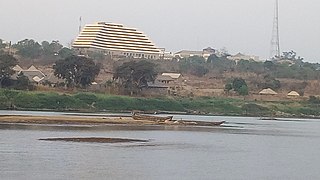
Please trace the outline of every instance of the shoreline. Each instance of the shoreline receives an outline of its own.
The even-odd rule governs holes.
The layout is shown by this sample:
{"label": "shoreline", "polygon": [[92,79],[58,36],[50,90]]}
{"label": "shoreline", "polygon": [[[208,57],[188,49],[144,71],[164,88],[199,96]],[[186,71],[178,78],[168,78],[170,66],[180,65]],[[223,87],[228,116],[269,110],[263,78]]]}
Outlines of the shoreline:
{"label": "shoreline", "polygon": [[0,115],[0,123],[22,124],[42,124],[71,125],[102,125],[113,124],[118,125],[116,124],[122,125],[120,124],[129,125],[150,125],[154,124],[154,122],[145,120],[134,120],[130,117],[97,117],[81,116],[59,115],[55,116],[55,115],[51,116],[31,115]]}
{"label": "shoreline", "polygon": [[226,121],[215,122],[183,120],[158,121],[150,120],[136,120],[131,117],[125,116],[102,116],[104,117],[96,116],[89,116],[83,115],[84,116],[76,115],[78,116],[65,115],[54,115],[50,116],[32,115],[0,115],[0,123],[5,124],[31,124],[54,125],[93,125],[97,126],[101,125],[126,125],[131,126],[129,125],[138,126],[161,126],[184,127],[195,127],[199,126],[204,127],[218,127]]}
{"label": "shoreline", "polygon": [[[110,117],[114,118],[125,117],[131,117],[130,113],[132,113],[132,111],[125,110],[121,111],[85,111],[80,109],[76,110],[66,110],[44,109],[18,109],[12,110],[4,109],[0,109],[0,111],[11,111],[32,112],[41,112],[46,113],[44,112],[63,113],[60,115],[55,115],[58,116],[69,116],[90,117]],[[222,113],[215,114],[211,113],[192,113],[186,112],[166,111],[138,111],[144,114],[151,115],[157,114],[158,115],[183,115],[202,116],[215,117],[219,116],[236,117],[248,117],[267,118],[265,119],[272,118],[280,119],[283,118],[288,118],[309,119],[320,119],[320,116],[310,115],[301,115],[291,114],[271,116],[263,115],[238,114]],[[128,115],[124,114],[121,113],[127,113]],[[73,114],[68,114],[68,113],[72,113]],[[11,115],[13,114],[9,114],[7,115]],[[24,116],[26,115],[21,115]]]}

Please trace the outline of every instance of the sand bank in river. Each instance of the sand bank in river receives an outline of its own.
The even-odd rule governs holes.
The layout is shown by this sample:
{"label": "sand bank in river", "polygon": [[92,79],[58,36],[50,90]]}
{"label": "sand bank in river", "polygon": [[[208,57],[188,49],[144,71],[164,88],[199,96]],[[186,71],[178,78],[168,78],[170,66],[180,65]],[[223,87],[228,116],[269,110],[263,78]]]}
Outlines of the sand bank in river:
{"label": "sand bank in river", "polygon": [[75,142],[81,142],[98,143],[123,143],[140,142],[148,142],[148,140],[131,139],[119,138],[99,138],[95,137],[83,138],[76,138],[72,137],[74,138],[50,138],[40,139],[38,140],[47,141],[58,141]]}
{"label": "sand bank in river", "polygon": [[0,123],[13,123],[36,124],[59,124],[88,125],[106,125],[110,124],[117,125],[154,125],[177,126],[220,126],[225,121],[218,122],[214,122],[192,121],[186,121],[178,120],[180,121],[172,120],[168,121],[168,120],[164,121],[144,120],[135,120],[131,117],[113,117],[115,116],[107,117],[85,116],[71,116],[67,115],[63,116],[41,116],[9,115],[0,115]]}
{"label": "sand bank in river", "polygon": [[66,124],[85,125],[89,125],[110,124],[126,124],[131,125],[129,124],[136,125],[150,125],[155,124],[155,122],[144,120],[134,120],[130,117],[100,117],[78,116],[41,116],[9,115],[0,115],[0,123],[17,123],[38,124]]}

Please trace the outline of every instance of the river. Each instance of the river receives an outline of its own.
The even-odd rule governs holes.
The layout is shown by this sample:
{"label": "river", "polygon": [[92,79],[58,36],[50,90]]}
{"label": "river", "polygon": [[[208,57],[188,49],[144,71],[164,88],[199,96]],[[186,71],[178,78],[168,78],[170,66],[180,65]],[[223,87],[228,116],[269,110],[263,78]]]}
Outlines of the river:
{"label": "river", "polygon": [[[163,179],[306,179],[320,179],[319,167],[320,163],[320,120],[312,119],[284,119],[268,121],[252,117],[220,117],[198,116],[175,115],[174,119],[193,119],[211,121],[224,120],[228,122],[222,127],[208,128],[143,127],[139,126],[123,126],[119,125],[107,126],[79,126],[8,124],[0,124],[0,180],[31,179],[39,180],[46,179]],[[37,139],[52,137],[108,137],[141,139],[150,141],[146,143],[132,143],[110,144],[41,141]],[[62,115],[66,113],[0,111],[0,115],[8,114],[35,115]]]}

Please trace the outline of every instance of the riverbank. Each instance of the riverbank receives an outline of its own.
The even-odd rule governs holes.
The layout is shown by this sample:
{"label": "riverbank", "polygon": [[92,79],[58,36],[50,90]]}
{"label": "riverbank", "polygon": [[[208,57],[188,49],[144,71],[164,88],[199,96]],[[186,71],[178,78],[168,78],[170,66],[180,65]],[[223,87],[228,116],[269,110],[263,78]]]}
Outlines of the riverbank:
{"label": "riverbank", "polygon": [[53,92],[32,92],[26,91],[6,90],[0,89],[0,109],[4,109],[46,111],[57,111],[64,112],[68,111],[81,112],[129,112],[136,110],[143,112],[158,113],[178,112],[183,114],[204,115],[235,116],[275,117],[315,118],[320,116],[320,101],[301,100],[279,101],[253,101],[249,100],[223,97],[164,97],[152,98],[121,96],[105,94],[86,93],[64,94]]}
{"label": "riverbank", "polygon": [[99,125],[114,124],[135,125],[151,125],[155,123],[153,121],[141,120],[134,120],[130,117],[104,117],[74,116],[35,116],[13,115],[0,115],[0,123],[17,123],[22,124],[20,123],[29,124],[57,124],[66,125],[70,124],[77,125]]}
{"label": "riverbank", "polygon": [[155,125],[160,126],[186,126],[190,127],[197,126],[208,127],[219,126],[226,122],[225,121],[211,122],[192,120],[164,120],[166,121],[145,119],[137,120],[127,116],[125,117],[121,116],[115,117],[117,116],[102,116],[104,117],[96,116],[72,116],[68,115],[62,116],[37,116],[15,115],[0,115],[0,123],[21,124],[44,124],[67,125],[128,125],[151,126]]}

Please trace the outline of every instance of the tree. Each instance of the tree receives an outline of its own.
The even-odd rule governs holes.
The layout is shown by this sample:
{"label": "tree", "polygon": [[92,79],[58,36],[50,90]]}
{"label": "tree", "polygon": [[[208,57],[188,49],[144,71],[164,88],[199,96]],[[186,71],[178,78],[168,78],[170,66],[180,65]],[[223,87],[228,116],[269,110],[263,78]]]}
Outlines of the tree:
{"label": "tree", "polygon": [[243,96],[248,95],[248,87],[246,85],[242,85],[237,92],[239,93],[239,95]]}
{"label": "tree", "polygon": [[43,51],[43,50],[40,44],[37,42],[31,39],[27,39],[20,41],[16,44],[15,44],[12,46],[18,50],[18,54],[24,57],[29,58],[37,58],[41,56]]}
{"label": "tree", "polygon": [[231,83],[227,83],[225,86],[225,88],[224,88],[227,93],[229,93],[233,88]]}
{"label": "tree", "polygon": [[29,78],[26,76],[22,73],[22,72],[18,74],[16,82],[15,89],[20,90],[34,90],[35,86],[34,88],[34,85],[31,84]]}
{"label": "tree", "polygon": [[64,47],[58,51],[59,58],[60,57],[64,59],[73,55],[74,55],[74,52],[70,49],[66,47]]}
{"label": "tree", "polygon": [[189,73],[196,76],[201,77],[208,73],[209,70],[206,68],[207,64],[205,64],[206,60],[202,57],[197,56],[193,56],[185,59],[182,59],[179,63],[181,73],[182,72],[184,72]]}
{"label": "tree", "polygon": [[271,61],[265,61],[263,64],[264,67],[266,71],[272,71],[276,70],[276,65]]}
{"label": "tree", "polygon": [[54,71],[54,75],[60,78],[65,80],[68,87],[73,87],[78,86],[85,87],[89,86],[99,73],[100,71],[100,66],[94,63],[94,61],[85,57],[75,56],[71,56],[64,59],[58,60],[53,67]]}
{"label": "tree", "polygon": [[232,85],[233,89],[237,92],[239,92],[239,89],[243,86],[247,86],[247,85],[244,79],[240,78],[235,78],[232,83]]}
{"label": "tree", "polygon": [[264,70],[264,65],[260,62],[245,60],[240,60],[237,64],[236,69],[240,72],[254,72],[258,74],[261,74]]}
{"label": "tree", "polygon": [[227,83],[225,86],[225,91],[226,89],[228,93],[231,89],[235,89],[233,90],[235,91],[240,95],[245,96],[243,95],[248,95],[249,89],[248,91],[248,87],[244,79],[240,78],[237,78],[233,79],[232,83]]}
{"label": "tree", "polygon": [[146,61],[147,60],[143,60],[138,62],[132,61],[123,63],[122,65],[116,68],[113,79],[114,78],[116,80],[120,80],[123,87],[129,91],[131,95],[135,92],[138,93],[143,87],[147,87],[148,86],[147,82],[153,82],[155,79],[157,74],[155,68],[156,65],[154,63]]}
{"label": "tree", "polygon": [[10,76],[14,74],[15,70],[14,72],[13,68],[16,64],[17,66],[17,61],[12,55],[5,54],[1,55],[0,56],[0,88],[2,88],[2,84],[4,80],[10,78]]}
{"label": "tree", "polygon": [[225,86],[225,90],[227,93],[231,90],[234,89],[238,94],[243,96],[248,95],[249,91],[248,87],[244,79],[240,78],[237,78],[233,79],[231,83],[229,81]]}
{"label": "tree", "polygon": [[209,71],[207,68],[202,65],[198,64],[196,64],[190,69],[190,73],[193,75],[200,77],[202,77],[208,73]]}
{"label": "tree", "polygon": [[44,55],[49,56],[53,56],[58,55],[58,52],[64,47],[58,42],[60,41],[53,41],[50,43],[46,41],[44,41],[40,44],[42,44],[42,47]]}
{"label": "tree", "polygon": [[0,40],[0,49],[2,49],[6,47],[6,44],[2,42],[4,41],[1,39]]}
{"label": "tree", "polygon": [[281,85],[281,82],[280,81],[276,79],[272,76],[268,74],[264,76],[264,81],[266,82],[261,83],[261,88],[265,89],[266,88],[270,88],[276,90],[276,89],[280,89]]}
{"label": "tree", "polygon": [[236,65],[235,61],[232,61],[230,60],[226,57],[225,56],[219,57],[217,55],[213,54],[208,57],[207,63],[210,64],[212,69],[218,70],[218,72],[222,73],[222,72],[234,69],[235,65]]}

